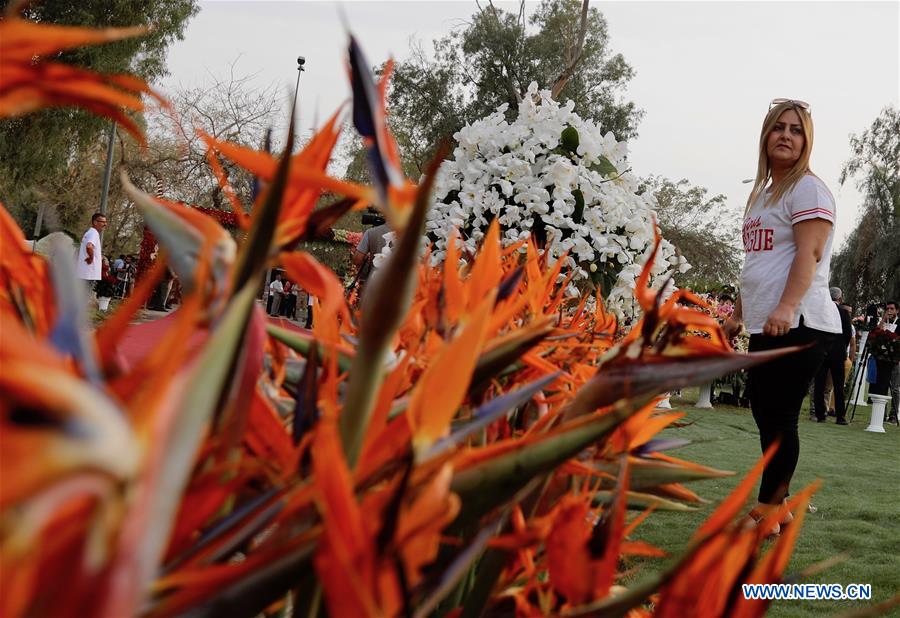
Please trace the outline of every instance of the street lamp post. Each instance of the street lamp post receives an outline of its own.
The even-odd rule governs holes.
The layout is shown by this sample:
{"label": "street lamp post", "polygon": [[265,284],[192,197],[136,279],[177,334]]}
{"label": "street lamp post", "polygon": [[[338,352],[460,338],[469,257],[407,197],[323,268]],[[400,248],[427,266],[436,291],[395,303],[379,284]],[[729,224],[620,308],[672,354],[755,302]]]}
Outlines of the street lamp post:
{"label": "street lamp post", "polygon": [[106,216],[109,187],[110,185],[112,165],[116,127],[116,123],[114,120],[110,126],[108,141],[106,165],[104,171],[103,182],[99,212]]}
{"label": "street lamp post", "polygon": [[298,72],[295,89],[294,102],[294,106],[296,104],[299,88],[300,74],[305,70],[304,66],[306,61],[304,56],[298,56],[297,61],[297,68]]}
{"label": "street lamp post", "polygon": [[[304,56],[297,56],[297,70],[298,72],[296,81],[294,98],[292,104],[292,112],[295,110],[299,89],[300,74],[305,70],[305,65],[306,61]],[[269,286],[272,278],[272,271],[270,268],[266,273],[263,291],[263,300],[266,301],[269,290]],[[268,136],[267,134],[266,145],[266,150],[269,151]]]}

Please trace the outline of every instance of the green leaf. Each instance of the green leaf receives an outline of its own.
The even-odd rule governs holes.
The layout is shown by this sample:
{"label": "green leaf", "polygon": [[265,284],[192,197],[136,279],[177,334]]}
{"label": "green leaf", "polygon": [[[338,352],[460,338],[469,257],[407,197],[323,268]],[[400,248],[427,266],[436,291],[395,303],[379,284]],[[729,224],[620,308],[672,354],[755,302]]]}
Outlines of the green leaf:
{"label": "green leaf", "polygon": [[356,202],[356,198],[346,198],[339,201],[314,211],[310,214],[305,231],[299,238],[288,246],[283,248],[283,250],[293,250],[302,240],[312,240],[324,238],[330,238],[330,232],[334,223],[347,213]]}
{"label": "green leaf", "polygon": [[383,377],[384,367],[392,337],[400,326],[411,304],[417,281],[416,267],[434,180],[447,149],[445,145],[438,149],[418,190],[415,205],[397,244],[384,265],[372,275],[366,287],[361,303],[359,344],[351,367],[345,402],[340,418],[340,431],[349,466],[355,466]]}
{"label": "green leaf", "polygon": [[560,144],[565,150],[572,154],[576,154],[579,143],[579,135],[576,129],[572,126],[568,126],[561,132]]}
{"label": "green leaf", "polygon": [[585,202],[583,194],[580,189],[572,189],[572,194],[575,199],[575,204],[572,216],[573,222],[580,224],[583,220]]}
{"label": "green leaf", "polygon": [[501,517],[486,526],[476,535],[474,539],[456,558],[446,569],[442,570],[439,580],[432,590],[419,606],[415,614],[415,618],[426,618],[438,605],[441,600],[449,594],[465,575],[469,572],[469,568],[486,547],[488,541],[499,532],[500,526],[504,523],[505,517]]}
{"label": "green leaf", "polygon": [[601,155],[598,162],[589,167],[590,170],[598,173],[602,176],[606,178],[614,176],[618,174],[618,170],[605,156]]}
{"label": "green leaf", "polygon": [[87,312],[88,303],[83,282],[76,274],[76,265],[71,253],[61,239],[57,238],[53,244],[56,257],[49,262],[56,305],[56,318],[50,337],[54,347],[65,355],[72,355],[86,378],[95,386],[100,386],[102,382],[96,348],[89,324]]}
{"label": "green leaf", "polygon": [[212,596],[203,600],[202,604],[185,611],[177,612],[179,616],[195,618],[207,617],[212,618],[224,616],[255,616],[260,614],[306,575],[313,571],[312,560],[315,548],[315,540],[310,543],[266,563],[258,569],[251,571],[245,576],[215,590]]}
{"label": "green leaf", "polygon": [[458,494],[462,504],[460,513],[452,525],[454,529],[467,525],[492,509],[506,502],[537,475],[551,470],[613,431],[646,402],[621,401],[609,413],[586,422],[582,419],[559,428],[533,442],[524,443],[515,449],[456,473],[451,486],[453,492]]}
{"label": "green leaf", "polygon": [[178,276],[186,293],[190,293],[195,286],[194,277],[203,243],[203,236],[199,231],[173,212],[157,203],[152,196],[141,191],[131,183],[127,174],[123,171],[121,175],[121,182],[126,192],[135,203],[145,222],[159,242],[160,246],[166,250],[169,264]]}
{"label": "green leaf", "polygon": [[[284,344],[304,357],[308,356],[314,337],[298,332],[271,324],[267,324],[266,329],[267,333],[280,342]],[[338,368],[341,373],[349,371],[352,363],[353,357],[338,351]],[[286,379],[291,383],[296,383],[297,380],[288,375]]]}
{"label": "green leaf", "polygon": [[146,516],[148,524],[128,559],[135,565],[116,565],[122,568],[131,568],[146,582],[137,584],[142,591],[157,573],[179,506],[181,498],[191,476],[197,454],[213,415],[229,386],[235,356],[238,352],[255,298],[256,285],[248,284],[236,294],[201,353],[189,376],[183,399],[177,403],[179,410],[166,433],[167,441],[152,445],[163,452],[148,456],[150,460],[160,461],[159,468],[154,471],[144,490],[150,494],[145,501],[148,512]]}
{"label": "green leaf", "polygon": [[484,428],[505,414],[529,400],[538,392],[550,384],[558,378],[561,372],[556,372],[526,384],[520,388],[493,398],[475,411],[472,419],[457,429],[450,435],[437,441],[424,455],[423,460],[431,459],[437,457],[462,443],[469,435]]}
{"label": "green leaf", "polygon": [[[734,472],[725,471],[708,468],[701,469],[685,467],[680,465],[658,460],[639,458],[630,460],[631,474],[631,486],[635,489],[651,488],[660,485],[734,476]],[[619,466],[615,463],[599,461],[592,464],[595,469],[612,474],[616,474]]]}
{"label": "green leaf", "polygon": [[700,356],[660,357],[621,361],[619,356],[609,363],[602,365],[597,374],[581,388],[566,410],[564,419],[573,418],[612,404],[626,397],[643,398],[687,386],[706,383],[717,377],[737,370],[754,366],[784,355],[793,353],[801,349],[797,346],[775,350],[745,354],[741,353],[727,353],[716,356]]}
{"label": "green leaf", "polygon": [[502,344],[482,354],[477,361],[470,384],[469,393],[477,392],[486,383],[515,362],[524,354],[549,335],[553,330],[552,324],[548,324],[543,328],[536,330],[526,328]]}
{"label": "green leaf", "polygon": [[[633,510],[643,510],[653,505],[659,511],[669,511],[686,512],[696,510],[696,507],[689,506],[673,500],[642,492],[629,491],[627,494],[627,508]],[[612,490],[600,490],[595,495],[593,501],[595,505],[610,502],[614,497],[616,492]]]}

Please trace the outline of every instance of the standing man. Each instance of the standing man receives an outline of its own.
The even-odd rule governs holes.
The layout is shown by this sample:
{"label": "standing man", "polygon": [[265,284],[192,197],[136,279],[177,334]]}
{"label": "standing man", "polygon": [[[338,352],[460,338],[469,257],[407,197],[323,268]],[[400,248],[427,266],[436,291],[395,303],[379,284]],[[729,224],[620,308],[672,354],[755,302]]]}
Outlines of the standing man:
{"label": "standing man", "polygon": [[275,280],[270,283],[269,288],[269,295],[271,302],[271,307],[268,315],[278,316],[284,289],[282,281],[282,277],[280,273],[275,275]]}
{"label": "standing man", "polygon": [[[898,405],[900,405],[900,364],[895,364],[892,371],[890,383],[891,403],[891,409],[888,422],[898,423]],[[898,305],[896,300],[888,300],[885,304],[885,310],[878,327],[895,333],[897,332],[898,318]]]}
{"label": "standing man", "polygon": [[831,297],[838,309],[842,330],[841,336],[834,339],[828,349],[825,360],[815,377],[815,413],[819,424],[827,421],[826,415],[827,409],[824,395],[826,378],[829,371],[832,378],[836,417],[836,424],[841,425],[847,425],[844,395],[844,379],[845,363],[852,338],[851,319],[849,312],[843,307],[842,291],[836,287],[830,287],[830,293]]}
{"label": "standing man", "polygon": [[313,303],[314,298],[311,293],[307,292],[307,311],[305,325],[305,329],[311,329],[313,325],[313,318],[314,320],[313,311],[314,310]]}
{"label": "standing man", "polygon": [[362,292],[366,282],[373,268],[373,262],[374,256],[380,253],[388,242],[384,239],[385,235],[391,232],[391,228],[385,223],[366,230],[356,248],[352,258],[353,263],[358,269],[356,279],[359,286],[359,292],[358,297],[362,297]]}
{"label": "standing man", "polygon": [[89,292],[93,292],[97,281],[101,280],[102,272],[102,251],[100,234],[107,225],[107,217],[100,213],[95,213],[91,219],[91,227],[84,233],[80,245],[76,267],[76,273],[79,278],[86,281]]}

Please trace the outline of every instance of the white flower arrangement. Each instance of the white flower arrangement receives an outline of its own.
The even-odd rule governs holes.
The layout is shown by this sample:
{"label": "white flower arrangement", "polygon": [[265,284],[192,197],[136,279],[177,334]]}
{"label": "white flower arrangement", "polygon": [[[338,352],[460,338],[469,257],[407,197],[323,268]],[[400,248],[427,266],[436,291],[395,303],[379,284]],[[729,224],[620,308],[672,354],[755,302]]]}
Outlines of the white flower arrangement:
{"label": "white flower arrangement", "polygon": [[[574,283],[566,292],[574,296],[590,282],[601,287],[607,306],[622,318],[632,316],[636,309],[631,290],[653,243],[653,214],[656,204],[651,192],[637,195],[638,179],[626,170],[627,144],[617,141],[611,132],[603,134],[599,125],[582,119],[573,112],[573,102],[561,105],[532,83],[519,106],[519,116],[511,123],[505,119],[506,104],[487,117],[461,129],[454,137],[459,142],[452,159],[444,163],[438,176],[425,232],[433,244],[432,263],[441,264],[446,254],[446,243],[454,228],[460,230],[461,248],[474,253],[494,217],[498,219],[505,247],[533,234],[553,261],[568,251],[563,276],[574,270]],[[684,273],[690,266],[683,257],[677,256],[671,243],[663,240],[651,272],[654,287],[659,288],[675,268]],[[384,254],[375,258],[376,267],[390,250],[389,242]]]}

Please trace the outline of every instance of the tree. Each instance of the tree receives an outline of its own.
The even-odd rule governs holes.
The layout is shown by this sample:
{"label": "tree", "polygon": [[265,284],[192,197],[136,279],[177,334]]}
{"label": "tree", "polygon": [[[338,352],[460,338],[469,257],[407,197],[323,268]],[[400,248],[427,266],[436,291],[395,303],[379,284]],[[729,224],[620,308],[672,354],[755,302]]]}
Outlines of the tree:
{"label": "tree", "polygon": [[[215,138],[258,149],[262,146],[268,128],[274,124],[281,104],[275,85],[260,88],[253,86],[253,76],[238,76],[234,61],[226,76],[212,76],[210,82],[202,86],[174,89],[171,98],[174,113],[160,111],[147,114],[146,148],[142,147],[124,131],[117,130],[113,171],[108,200],[108,217],[110,224],[104,235],[104,248],[118,252],[133,252],[139,244],[143,228],[142,219],[118,182],[120,171],[126,171],[135,183],[149,193],[155,193],[157,182],[161,182],[166,198],[195,205],[229,210],[232,206],[215,176],[207,156],[207,146],[196,133],[197,127]],[[64,173],[47,180],[40,191],[33,192],[50,207],[45,208],[43,231],[63,230],[79,238],[97,205],[107,151],[106,132],[75,152],[64,168]],[[228,160],[220,157],[220,163],[241,203],[248,206],[252,199],[253,175]]]}
{"label": "tree", "polygon": [[858,308],[870,302],[900,298],[900,221],[900,110],[894,107],[885,107],[869,128],[860,135],[852,135],[850,141],[851,156],[844,165],[840,178],[841,185],[851,178],[856,178],[857,188],[864,194],[863,213],[856,227],[832,261],[832,279],[844,292],[845,300]]}
{"label": "tree", "polygon": [[[552,91],[558,102],[575,101],[575,111],[583,118],[597,122],[621,141],[635,137],[637,124],[642,114],[633,103],[621,101],[620,94],[634,73],[623,57],[610,50],[606,21],[597,9],[588,7],[588,0],[544,0],[525,25],[525,3],[521,2],[516,13],[500,10],[491,3],[480,5],[470,21],[447,36],[435,41],[433,58],[427,54],[421,44],[413,43],[409,59],[396,63],[388,99],[389,123],[397,138],[405,171],[414,178],[422,173],[436,146],[464,126],[490,114],[503,103],[508,104],[507,117],[511,120],[517,115],[519,102],[532,82]],[[352,150],[348,175],[364,174],[364,156],[357,148]]]}
{"label": "tree", "polygon": [[[215,176],[207,155],[207,145],[197,134],[197,128],[219,141],[226,141],[255,149],[262,149],[268,131],[276,122],[282,102],[275,84],[258,87],[254,84],[254,75],[237,75],[235,58],[226,75],[214,76],[205,85],[176,89],[170,99],[176,113],[172,115],[163,113],[154,115],[148,128],[149,145],[147,151],[129,162],[128,170],[150,186],[157,180],[163,180],[167,198],[196,205],[228,210],[231,204]],[[224,157],[219,157],[219,161],[241,203],[249,207],[252,199],[253,175]]]}
{"label": "tree", "polygon": [[[24,117],[6,120],[0,123],[0,199],[24,228],[30,230],[39,203],[54,205],[56,200],[40,189],[62,184],[72,172],[72,163],[96,147],[95,142],[104,140],[109,122],[77,108],[45,109]],[[145,36],[102,45],[83,47],[59,54],[55,59],[104,73],[131,73],[151,82],[165,74],[166,50],[173,41],[182,38],[187,21],[199,10],[196,0],[88,0],[45,0],[26,5],[24,16],[31,21],[98,28],[141,25],[153,26]],[[100,187],[98,183],[92,203],[98,204]],[[0,0],[0,5],[4,11],[10,2]]]}
{"label": "tree", "polygon": [[679,285],[703,292],[725,284],[734,285],[739,279],[741,264],[740,250],[737,245],[739,236],[738,213],[728,208],[724,194],[707,198],[707,189],[700,186],[692,186],[686,178],[677,182],[658,176],[651,176],[643,180],[643,190],[652,192],[658,204],[657,213],[662,236],[676,246],[692,266],[688,272],[675,276]]}

